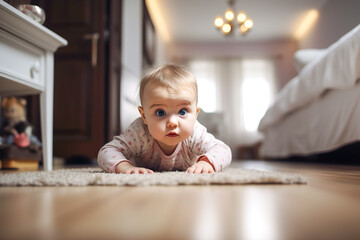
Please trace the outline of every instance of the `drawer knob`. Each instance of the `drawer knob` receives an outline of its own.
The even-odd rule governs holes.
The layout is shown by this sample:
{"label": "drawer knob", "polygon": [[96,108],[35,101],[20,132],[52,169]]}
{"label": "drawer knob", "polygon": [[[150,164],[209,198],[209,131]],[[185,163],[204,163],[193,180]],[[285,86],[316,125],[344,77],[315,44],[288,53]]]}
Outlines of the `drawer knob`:
{"label": "drawer knob", "polygon": [[31,68],[30,71],[31,78],[34,78],[36,73],[39,73],[40,69],[40,65],[38,61],[37,60]]}

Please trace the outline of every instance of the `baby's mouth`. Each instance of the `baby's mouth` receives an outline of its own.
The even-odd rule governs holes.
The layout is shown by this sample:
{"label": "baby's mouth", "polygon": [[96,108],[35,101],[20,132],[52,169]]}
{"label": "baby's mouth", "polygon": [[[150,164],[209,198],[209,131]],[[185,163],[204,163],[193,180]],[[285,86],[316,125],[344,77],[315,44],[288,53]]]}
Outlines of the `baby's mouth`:
{"label": "baby's mouth", "polygon": [[172,132],[170,133],[165,136],[172,137],[176,137],[180,135],[174,132]]}

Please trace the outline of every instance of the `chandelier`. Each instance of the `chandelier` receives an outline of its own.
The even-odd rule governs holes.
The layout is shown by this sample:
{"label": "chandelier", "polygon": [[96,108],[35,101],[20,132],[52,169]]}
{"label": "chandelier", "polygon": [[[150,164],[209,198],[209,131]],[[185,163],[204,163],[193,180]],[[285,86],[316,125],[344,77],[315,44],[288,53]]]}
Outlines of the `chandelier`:
{"label": "chandelier", "polygon": [[247,16],[245,12],[243,11],[239,11],[237,15],[235,16],[234,8],[235,0],[229,0],[228,3],[230,7],[229,8],[225,13],[223,19],[221,16],[217,16],[214,21],[214,24],[216,28],[220,31],[226,36],[230,36],[234,32],[233,29],[237,27],[238,27],[241,34],[244,35],[250,31],[254,25],[253,21],[249,18]]}

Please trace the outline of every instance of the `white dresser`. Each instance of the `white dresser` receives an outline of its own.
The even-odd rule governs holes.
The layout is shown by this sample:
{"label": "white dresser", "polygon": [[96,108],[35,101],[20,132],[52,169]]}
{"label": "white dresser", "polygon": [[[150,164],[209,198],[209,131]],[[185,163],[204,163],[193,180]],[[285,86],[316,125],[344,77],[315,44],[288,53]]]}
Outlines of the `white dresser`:
{"label": "white dresser", "polygon": [[53,166],[53,110],[54,52],[61,46],[67,46],[67,41],[61,37],[40,24],[31,19],[4,1],[0,0],[0,96],[10,96],[36,94],[40,94],[41,128],[42,136],[44,169],[47,170],[52,170]]}

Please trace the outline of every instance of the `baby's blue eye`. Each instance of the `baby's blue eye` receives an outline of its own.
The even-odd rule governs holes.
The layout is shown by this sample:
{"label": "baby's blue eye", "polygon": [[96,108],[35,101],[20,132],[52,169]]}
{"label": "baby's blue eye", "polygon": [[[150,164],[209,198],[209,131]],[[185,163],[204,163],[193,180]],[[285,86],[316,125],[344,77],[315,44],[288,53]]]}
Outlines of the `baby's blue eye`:
{"label": "baby's blue eye", "polygon": [[166,112],[164,110],[160,109],[161,110],[157,110],[156,113],[157,116],[161,117],[166,115]]}
{"label": "baby's blue eye", "polygon": [[179,115],[182,116],[186,115],[187,112],[186,109],[182,109],[179,111]]}

